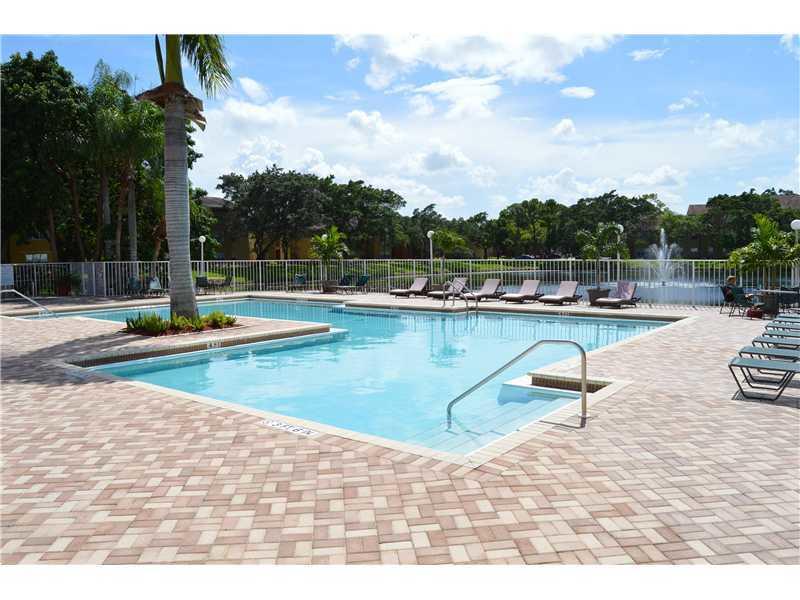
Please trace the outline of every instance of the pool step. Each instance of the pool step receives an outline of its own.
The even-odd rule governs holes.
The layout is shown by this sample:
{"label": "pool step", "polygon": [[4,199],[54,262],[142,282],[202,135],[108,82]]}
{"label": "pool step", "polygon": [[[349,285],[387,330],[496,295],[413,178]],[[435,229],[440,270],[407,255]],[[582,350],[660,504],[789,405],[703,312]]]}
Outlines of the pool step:
{"label": "pool step", "polygon": [[[550,412],[552,406],[551,401],[541,402],[544,396],[556,401],[567,397],[572,399],[573,395],[569,392],[565,394],[560,390],[549,390],[504,384],[500,391],[492,409],[485,412],[479,417],[472,415],[465,420],[455,417],[451,430],[448,431],[444,418],[439,426],[421,432],[405,441],[440,450],[461,453],[467,453],[486,445],[528,424],[538,416]],[[532,398],[540,401],[531,402]]]}

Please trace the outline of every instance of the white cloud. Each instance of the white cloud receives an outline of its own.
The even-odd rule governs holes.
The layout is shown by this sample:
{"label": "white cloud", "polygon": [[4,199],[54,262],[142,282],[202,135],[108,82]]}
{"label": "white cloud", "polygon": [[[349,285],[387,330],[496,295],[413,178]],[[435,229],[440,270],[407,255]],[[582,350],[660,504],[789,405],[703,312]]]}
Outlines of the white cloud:
{"label": "white cloud", "polygon": [[669,112],[679,112],[689,108],[693,108],[699,106],[698,98],[702,97],[702,94],[698,90],[694,90],[688,94],[688,95],[673,103],[669,104],[667,108]]}
{"label": "white cloud", "polygon": [[595,196],[617,188],[617,183],[614,179],[606,177],[599,177],[589,181],[580,181],[571,168],[563,168],[554,174],[530,178],[527,184],[520,189],[520,198],[537,197],[541,199],[555,198],[560,202],[571,204],[583,197]]}
{"label": "white cloud", "polygon": [[468,173],[471,181],[477,185],[485,188],[494,186],[497,178],[497,172],[493,167],[483,165],[485,166],[476,166],[469,169]]}
{"label": "white cloud", "polygon": [[800,35],[792,34],[783,34],[780,39],[780,43],[782,47],[800,61]]}
{"label": "white cloud", "polygon": [[253,79],[246,77],[240,77],[238,81],[242,89],[249,99],[257,103],[265,102],[269,97],[269,92],[265,86]]}
{"label": "white cloud", "polygon": [[346,35],[337,37],[337,47],[344,46],[371,54],[370,69],[364,81],[375,89],[384,89],[400,76],[409,73],[421,66],[428,66],[447,73],[479,75],[497,75],[517,81],[562,82],[565,78],[560,70],[588,51],[603,51],[615,41],[615,36],[605,35],[559,37],[505,34],[488,36],[408,35],[390,35],[380,36]]}
{"label": "white cloud", "polygon": [[324,96],[325,99],[336,102],[356,102],[360,100],[361,96],[356,91],[349,90],[334,94],[328,94]]}
{"label": "white cloud", "polygon": [[656,168],[650,172],[638,172],[626,178],[624,181],[625,186],[638,187],[673,186],[684,185],[686,174],[666,164]]}
{"label": "white cloud", "polygon": [[559,138],[568,138],[576,135],[576,129],[574,123],[570,118],[564,118],[555,125],[551,130],[552,136]]}
{"label": "white cloud", "polygon": [[242,141],[233,162],[233,167],[235,171],[246,175],[258,170],[263,170],[274,163],[279,165],[283,163],[286,147],[281,143],[266,136],[258,136],[258,137]]}
{"label": "white cloud", "polygon": [[271,125],[296,124],[296,113],[288,98],[282,97],[270,103],[264,104],[255,104],[233,98],[228,98],[221,109],[235,120],[246,125]]}
{"label": "white cloud", "polygon": [[451,106],[445,114],[445,118],[454,119],[473,117],[487,117],[493,114],[488,104],[501,95],[503,89],[496,83],[501,79],[497,76],[482,78],[461,77],[432,83],[415,88],[415,92],[431,94],[439,100],[447,103]]}
{"label": "white cloud", "polygon": [[412,179],[392,174],[370,178],[369,183],[375,187],[391,189],[401,195],[410,207],[421,207],[431,204],[435,204],[439,207],[450,208],[460,207],[464,205],[464,199],[462,195],[446,195],[422,183]]}
{"label": "white cloud", "polygon": [[345,63],[346,70],[353,70],[359,66],[360,62],[360,58],[359,57],[355,57],[350,59]]}
{"label": "white cloud", "polygon": [[348,113],[346,117],[347,124],[354,130],[358,132],[371,142],[377,142],[388,143],[397,137],[397,133],[394,127],[390,124],[384,121],[379,111],[373,111],[369,113],[359,110],[355,110]]}
{"label": "white cloud", "polygon": [[695,133],[708,140],[709,146],[716,149],[727,150],[754,148],[761,148],[769,141],[766,130],[763,124],[755,124],[749,125],[739,122],[730,122],[724,119],[711,119],[710,115],[705,115],[695,129]]}
{"label": "white cloud", "polygon": [[593,88],[584,86],[578,86],[574,87],[566,87],[561,90],[561,95],[572,98],[583,99],[587,99],[591,98],[595,95],[595,91]]}
{"label": "white cloud", "polygon": [[416,94],[409,97],[408,102],[413,114],[416,116],[425,117],[432,115],[435,111],[433,103],[428,96],[421,94]]}
{"label": "white cloud", "polygon": [[330,165],[326,160],[323,152],[315,148],[309,147],[304,150],[302,157],[296,165],[298,170],[316,175],[323,178],[332,175],[338,182],[345,183],[351,180],[358,180],[363,178],[363,174],[358,167],[339,164]]}
{"label": "white cloud", "polygon": [[409,158],[406,164],[410,171],[414,173],[429,172],[439,171],[470,166],[473,162],[458,147],[444,143],[439,140],[432,140],[429,149],[422,152],[416,153]]}
{"label": "white cloud", "polygon": [[661,59],[668,50],[668,49],[637,49],[627,54],[636,62]]}

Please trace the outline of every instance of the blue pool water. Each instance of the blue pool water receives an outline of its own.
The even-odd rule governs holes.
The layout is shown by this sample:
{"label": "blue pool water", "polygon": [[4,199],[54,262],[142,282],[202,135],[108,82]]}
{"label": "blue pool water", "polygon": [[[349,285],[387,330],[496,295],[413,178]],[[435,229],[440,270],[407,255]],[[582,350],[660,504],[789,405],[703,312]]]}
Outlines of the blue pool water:
{"label": "blue pool water", "polygon": [[[504,385],[509,380],[541,366],[572,356],[574,351],[566,347],[543,347],[455,406],[452,430],[445,429],[445,409],[448,401],[539,339],[551,338],[576,340],[588,351],[663,326],[664,322],[498,314],[452,315],[412,311],[382,311],[303,303],[250,300],[202,304],[201,313],[219,309],[235,315],[327,323],[346,332],[300,341],[252,344],[235,348],[97,367],[111,374],[281,414],[463,455],[483,446],[578,398],[574,392],[535,390]],[[139,311],[102,311],[80,314],[119,322]],[[156,311],[166,315],[167,307]]]}

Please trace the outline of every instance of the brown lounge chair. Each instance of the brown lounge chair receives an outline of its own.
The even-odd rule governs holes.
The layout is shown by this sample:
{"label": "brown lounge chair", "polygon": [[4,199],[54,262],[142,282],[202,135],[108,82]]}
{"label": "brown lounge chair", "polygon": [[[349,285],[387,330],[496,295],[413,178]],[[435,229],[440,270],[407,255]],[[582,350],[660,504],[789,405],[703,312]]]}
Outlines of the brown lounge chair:
{"label": "brown lounge chair", "polygon": [[489,298],[496,298],[498,295],[498,291],[501,285],[501,280],[492,278],[493,279],[486,279],[481,289],[476,292],[468,292],[462,293],[462,297],[468,300],[474,300],[477,302]]}
{"label": "brown lounge chair", "polygon": [[416,295],[425,295],[427,292],[429,277],[416,277],[409,288],[405,289],[393,289],[389,292],[391,295],[408,297]]}
{"label": "brown lounge chair", "polygon": [[636,282],[618,281],[616,290],[612,292],[608,297],[598,298],[594,301],[595,306],[615,308],[620,308],[626,305],[635,306],[639,299],[634,296],[637,286]]}
{"label": "brown lounge chair", "polygon": [[551,295],[544,295],[539,298],[539,302],[551,304],[556,304],[560,305],[568,302],[577,303],[581,296],[581,295],[577,293],[578,281],[562,281],[556,293]]}
{"label": "brown lounge chair", "polygon": [[538,280],[524,280],[518,292],[516,293],[506,293],[499,297],[506,302],[514,302],[523,303],[528,300],[535,301],[544,294],[538,292],[540,281]]}
{"label": "brown lounge chair", "polygon": [[445,298],[449,298],[453,295],[460,296],[467,284],[467,278],[461,277],[457,277],[453,279],[450,289],[445,290],[436,290],[427,293],[428,297],[440,299]]}

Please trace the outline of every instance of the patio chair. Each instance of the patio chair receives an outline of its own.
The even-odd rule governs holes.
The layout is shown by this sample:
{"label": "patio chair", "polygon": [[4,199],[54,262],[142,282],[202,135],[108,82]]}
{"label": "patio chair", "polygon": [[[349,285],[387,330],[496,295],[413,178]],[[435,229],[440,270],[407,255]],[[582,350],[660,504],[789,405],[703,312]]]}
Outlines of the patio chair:
{"label": "patio chair", "polygon": [[800,306],[800,286],[796,287],[789,287],[781,286],[779,290],[786,292],[794,292],[794,294],[781,294],[779,298],[779,309],[788,309]]}
{"label": "patio chair", "polygon": [[357,280],[354,285],[356,291],[360,291],[366,293],[368,284],[370,279],[370,275],[366,274],[360,276]]}
{"label": "patio chair", "polygon": [[149,278],[148,282],[144,291],[145,295],[164,295],[168,293],[168,289],[163,287],[158,276],[154,276]]}
{"label": "patio chair", "polygon": [[[731,359],[728,365],[732,375],[742,396],[748,399],[768,400],[777,401],[794,378],[800,371],[800,363],[781,360],[765,360],[750,358],[736,357]],[[745,391],[744,383],[751,389],[762,390],[772,393],[764,393]],[[769,378],[764,376],[765,373],[772,374]],[[737,370],[743,379],[737,377]]]}
{"label": "patio chair", "polygon": [[485,280],[480,290],[476,292],[466,292],[462,293],[462,297],[468,300],[474,300],[477,302],[489,298],[494,298],[497,296],[497,292],[501,285],[501,279],[492,278]]}
{"label": "patio chair", "polygon": [[453,279],[449,289],[437,290],[432,291],[427,294],[428,297],[439,299],[447,299],[454,295],[459,296],[467,285],[467,278],[463,277],[457,277]]}
{"label": "patio chair", "polygon": [[349,293],[355,290],[355,286],[352,284],[353,280],[353,275],[347,274],[342,277],[334,288],[334,292],[338,293],[339,292]]}
{"label": "patio chair", "polygon": [[202,293],[203,294],[207,293],[209,286],[209,282],[207,276],[197,276],[195,280],[195,287],[198,293]]}
{"label": "patio chair", "polygon": [[722,314],[726,309],[730,311],[733,305],[734,301],[734,297],[731,291],[731,287],[728,285],[719,286],[723,296],[723,301],[720,307],[719,314]]}
{"label": "patio chair", "polygon": [[506,293],[500,296],[500,299],[506,302],[510,302],[523,303],[529,300],[535,301],[545,294],[539,293],[538,290],[540,284],[540,280],[524,280],[518,292],[514,293]]}
{"label": "patio chair", "polygon": [[232,275],[226,275],[223,281],[221,282],[208,281],[209,287],[216,292],[217,291],[221,291],[231,287],[232,281]]}
{"label": "patio chair", "polygon": [[295,273],[293,280],[288,286],[289,290],[296,290],[298,289],[305,290],[307,286],[307,277],[305,273]]}
{"label": "patio chair", "polygon": [[429,284],[429,277],[416,277],[409,288],[402,289],[393,289],[389,291],[390,295],[408,297],[419,295],[426,295]]}
{"label": "patio chair", "polygon": [[595,306],[614,308],[622,308],[622,306],[635,306],[640,299],[634,295],[637,287],[637,282],[618,281],[616,289],[607,297],[597,298],[594,302]]}
{"label": "patio chair", "polygon": [[567,302],[577,303],[581,296],[582,295],[576,293],[578,285],[578,281],[562,281],[556,293],[551,295],[543,295],[538,300],[543,303],[561,305]]}
{"label": "patio chair", "polygon": [[764,307],[764,303],[753,299],[753,297],[748,297],[745,293],[743,288],[736,286],[729,288],[733,297],[728,317],[734,316],[734,312],[738,312],[738,316],[744,317],[747,313],[747,310],[752,308],[757,309],[761,309]]}
{"label": "patio chair", "polygon": [[137,277],[132,276],[128,280],[128,294],[132,296],[138,296],[142,294],[143,290],[143,285],[141,280]]}

